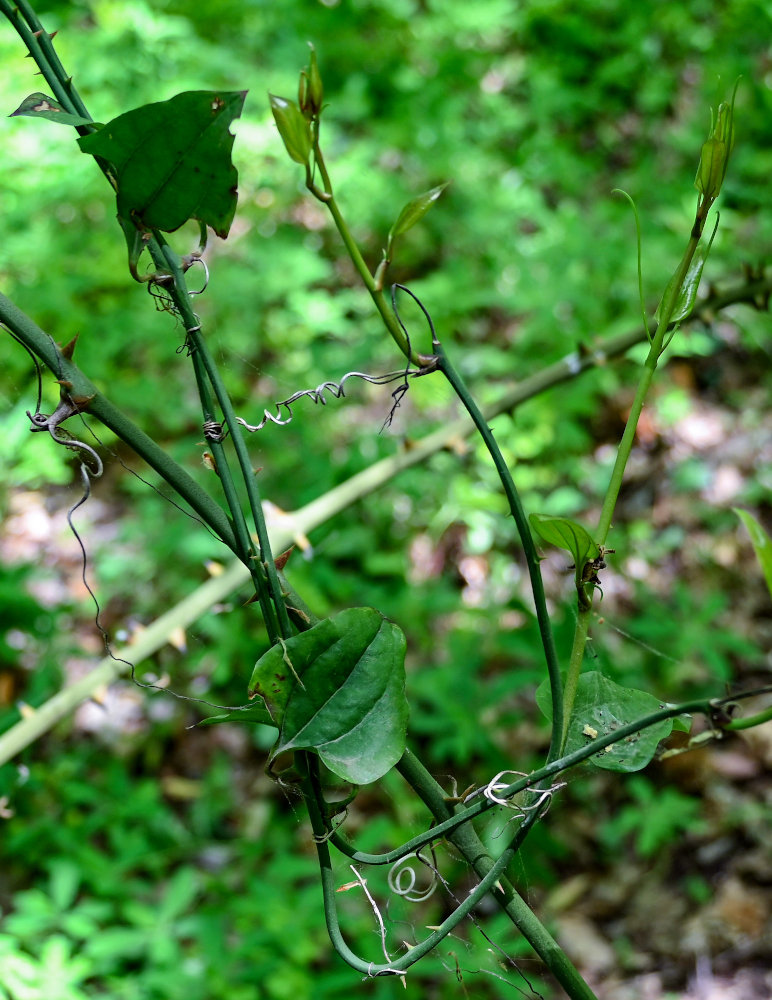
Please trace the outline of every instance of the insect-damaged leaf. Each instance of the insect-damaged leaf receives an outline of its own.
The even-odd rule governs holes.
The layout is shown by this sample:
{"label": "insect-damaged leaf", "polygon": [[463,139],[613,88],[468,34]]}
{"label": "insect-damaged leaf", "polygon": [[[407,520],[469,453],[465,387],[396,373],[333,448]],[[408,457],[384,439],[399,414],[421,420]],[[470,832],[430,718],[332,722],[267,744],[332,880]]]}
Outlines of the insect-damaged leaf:
{"label": "insect-damaged leaf", "polygon": [[191,218],[209,226],[222,238],[227,237],[236,209],[238,175],[230,159],[234,138],[228,127],[241,113],[246,92],[220,92],[196,91],[180,94],[167,101],[150,104],[128,112],[108,123],[99,131],[77,140],[83,152],[103,158],[109,163],[116,181],[118,214],[126,233],[126,223],[134,223],[142,228],[173,232]]}
{"label": "insect-damaged leaf", "polygon": [[8,117],[25,116],[41,118],[71,126],[88,125],[94,124],[90,119],[68,112],[53,98],[42,93],[33,93],[27,97],[15,111],[11,113]]}
{"label": "insect-damaged leaf", "polygon": [[270,649],[256,664],[249,687],[250,695],[262,695],[280,731],[270,759],[287,750],[303,749],[315,751],[330,770],[355,785],[375,781],[394,766],[404,751],[408,711],[404,675],[405,640],[401,630],[372,608],[355,608],[343,612]]}
{"label": "insect-damaged leaf", "polygon": [[[636,720],[651,714],[665,706],[652,695],[641,690],[620,686],[595,670],[580,676],[564,749],[565,754],[569,754],[599,737],[605,736]],[[642,769],[651,761],[660,742],[670,734],[674,726],[674,719],[667,719],[627,737],[593,755],[589,762],[600,768],[620,772],[632,772]],[[548,685],[544,684],[537,691],[536,698],[538,706],[547,717],[552,718],[551,703]]]}

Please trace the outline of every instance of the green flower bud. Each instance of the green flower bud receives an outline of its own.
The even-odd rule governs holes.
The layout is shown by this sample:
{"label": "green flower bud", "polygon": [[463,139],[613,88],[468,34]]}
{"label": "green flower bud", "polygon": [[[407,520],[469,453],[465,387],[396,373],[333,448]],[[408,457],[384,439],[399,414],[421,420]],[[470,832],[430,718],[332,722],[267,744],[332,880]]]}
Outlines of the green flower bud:
{"label": "green flower bud", "polygon": [[709,136],[702,147],[700,162],[695,181],[695,186],[699,193],[711,202],[718,197],[726,174],[729,158],[734,142],[734,126],[733,122],[734,106],[734,95],[731,104],[723,101],[719,106],[716,117]]}
{"label": "green flower bud", "polygon": [[314,47],[309,42],[310,50],[309,66],[301,72],[299,86],[299,103],[300,109],[307,118],[311,118],[320,114],[323,104],[323,86]]}
{"label": "green flower bud", "polygon": [[269,100],[274,119],[285,147],[289,155],[294,161],[304,165],[308,165],[312,147],[312,139],[309,123],[295,103],[289,100],[269,93]]}

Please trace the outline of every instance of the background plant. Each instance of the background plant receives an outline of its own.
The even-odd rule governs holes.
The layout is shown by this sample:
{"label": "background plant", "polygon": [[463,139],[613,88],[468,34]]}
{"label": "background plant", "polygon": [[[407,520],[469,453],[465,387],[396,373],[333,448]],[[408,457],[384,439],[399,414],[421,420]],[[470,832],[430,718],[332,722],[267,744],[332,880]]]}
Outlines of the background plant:
{"label": "background plant", "polygon": [[[388,610],[395,618],[408,624],[411,620],[416,623],[415,631],[419,633],[418,637],[420,642],[420,628],[426,616],[423,608],[415,606],[413,598],[406,595],[400,598],[400,591],[395,592],[394,582],[398,577],[396,572],[400,567],[401,561],[395,541],[398,541],[398,533],[396,539],[391,514],[384,510],[379,512],[368,505],[368,510],[362,512],[367,523],[372,523],[376,530],[376,534],[386,539],[387,543],[387,559],[382,555],[375,556],[371,545],[363,545],[365,535],[358,539],[353,534],[344,536],[339,531],[337,539],[334,534],[327,543],[330,560],[326,569],[320,565],[322,560],[318,560],[308,567],[308,576],[313,571],[321,582],[316,584],[317,590],[321,590],[321,596],[329,595],[328,600],[334,597],[335,602],[347,603],[345,592],[346,586],[350,588],[352,595],[361,588],[361,566],[363,562],[368,573],[368,579],[373,581],[369,585],[373,597],[371,603]],[[501,645],[497,647],[492,638],[488,638],[489,648],[481,651],[475,637],[479,634],[479,624],[484,616],[484,611],[472,608],[463,611],[455,631],[457,636],[465,645],[461,646],[462,651],[458,656],[458,670],[464,672],[462,676],[466,676],[466,671],[469,665],[469,660],[464,656],[463,649],[468,653],[473,649],[478,660],[493,664],[501,654],[502,644],[507,654],[514,648],[518,655],[528,660],[530,650],[534,648],[532,643],[526,642],[526,636],[519,636],[515,639],[511,637],[497,640]],[[475,475],[482,480],[479,484],[473,482],[471,490],[469,486],[459,487],[460,493],[460,498],[456,500],[455,495],[451,495],[446,506],[450,509],[440,512],[439,518],[435,524],[424,526],[430,529],[437,537],[443,528],[442,519],[453,514],[455,509],[459,509],[465,516],[470,505],[477,507],[483,498],[495,512],[497,500],[487,500],[487,495],[482,491],[486,484],[485,478],[487,474],[481,462],[475,466]],[[539,408],[536,403],[531,405],[535,408],[533,417],[529,418],[526,412],[523,417],[523,423],[518,419],[518,426],[513,436],[513,448],[520,452],[525,448],[534,448],[534,441],[544,440],[544,430],[537,433],[537,429],[549,424],[544,418],[545,410]],[[473,751],[485,753],[491,739],[485,734],[479,732],[474,734],[460,735],[456,736],[455,740],[439,739],[435,750],[435,740],[432,741],[432,751],[440,760],[443,753],[462,751],[460,752],[470,753],[469,743],[474,739]],[[408,502],[412,501],[412,506],[408,507],[409,515],[404,527],[397,526],[398,531],[403,531],[406,535],[416,526],[421,527],[421,505],[418,500],[426,495],[426,486],[418,478],[418,470],[410,474],[415,478],[405,480],[405,496]],[[485,546],[502,540],[495,537],[497,529],[493,518],[488,514],[471,513],[471,524],[473,543],[474,548],[471,554],[476,555],[478,548],[485,552]],[[490,588],[497,586],[500,592],[502,587],[507,588],[504,593],[513,591],[512,580],[507,575],[507,567],[512,565],[512,557],[503,546],[503,550],[496,555],[489,555],[488,560],[492,566],[492,570],[486,584]],[[459,684],[454,685],[449,677],[447,686],[443,685],[437,693],[437,675],[427,675],[425,680],[423,697],[428,708],[441,699],[441,709],[445,711],[449,697],[453,695],[453,689],[459,690]],[[577,401],[570,406],[566,405],[566,420],[574,414],[586,419],[594,413],[593,406],[597,405],[594,400],[592,382],[589,389],[587,381],[582,384],[581,392],[577,392]],[[444,582],[436,589],[430,597],[431,602],[436,602],[438,610],[449,609],[454,595],[455,584],[453,578]],[[281,462],[286,461],[289,456],[284,454],[285,442],[295,440],[291,435],[304,432],[298,430],[299,420],[293,427],[287,428],[281,439],[282,456],[277,457],[274,467],[277,471],[275,478],[277,483],[281,483]],[[434,216],[430,214],[421,230],[416,230],[411,236],[411,240],[405,242],[405,250],[409,253],[414,239],[420,240],[424,238],[421,234],[427,229],[431,237],[433,225],[436,229],[436,224]],[[486,348],[481,345],[479,350],[475,347],[474,356],[475,362],[482,367],[480,373],[491,377],[495,372],[488,371],[492,362],[485,362]],[[644,607],[649,609],[653,623],[647,628],[642,626],[641,637],[645,638],[654,626],[653,622],[658,621],[660,617],[654,610],[656,606],[650,593],[645,600]],[[491,679],[490,690],[489,694],[491,709],[502,715],[501,699],[496,697],[496,679],[495,674]],[[535,489],[538,489],[539,475],[544,475],[540,470],[540,463],[537,454],[528,465],[526,472],[535,477]],[[570,506],[571,492],[559,494],[565,498],[562,502],[567,505],[561,509],[554,498],[554,492],[551,496],[550,502],[556,505],[554,513],[574,513]],[[313,490],[312,473],[319,476],[320,483],[324,483],[326,477],[330,476],[330,470],[318,469],[309,469],[308,496]],[[657,545],[652,545],[649,540],[639,539],[635,551],[645,550],[647,555],[652,554],[652,559]],[[581,452],[583,443],[587,440],[586,436],[582,438],[582,433],[587,434],[582,429],[581,425],[577,425],[577,429],[573,432],[578,443],[575,445],[577,454]],[[336,474],[343,476],[351,467],[350,463],[357,457],[357,451],[354,447],[343,464],[343,469]],[[689,593],[684,598],[686,608],[692,608],[700,603],[699,593]],[[347,338],[342,336],[341,341],[346,352],[350,352],[352,344],[359,344],[352,328],[351,335]],[[429,178],[427,184],[415,185],[410,185],[412,190],[420,189],[442,178],[445,174],[439,173],[436,177]],[[361,324],[361,318],[364,314],[364,308],[360,305],[358,315],[348,319],[356,321],[357,333]],[[627,281],[622,299],[627,305],[630,301],[629,290],[633,283]],[[463,715],[468,703],[468,699],[459,699],[456,694],[456,700],[460,702],[458,715]],[[287,359],[291,365],[301,366],[307,361],[309,357]],[[425,652],[430,652],[430,647],[435,646],[430,637],[426,637],[422,643]],[[448,297],[441,295],[431,295],[432,302],[439,301],[447,303],[443,308],[447,309]],[[199,550],[196,555],[191,552],[190,560],[192,565],[206,553]],[[704,676],[704,667],[695,662],[694,669],[698,681],[702,671]],[[538,670],[535,663],[529,676],[527,669],[523,674],[524,678],[532,679]],[[623,221],[620,214],[618,225],[620,233],[628,226],[628,219]],[[429,401],[436,411],[442,404],[442,400],[434,398]],[[427,713],[425,722],[420,720],[418,725],[430,727],[431,713]],[[552,349],[559,353],[565,353],[565,346],[560,342]],[[478,295],[488,296],[483,282],[477,292]],[[377,183],[373,178],[377,171],[373,170],[367,173],[371,184]],[[450,190],[449,197],[454,198],[458,189],[456,183]],[[391,218],[385,218],[381,227],[382,231],[388,228]],[[584,288],[586,293],[591,284],[585,280],[579,282]],[[314,447],[306,447],[302,454],[314,454]],[[515,706],[504,706],[503,711],[511,714]],[[722,663],[719,659],[720,668],[727,671],[728,667],[725,659]],[[481,325],[478,337],[486,330],[485,323],[481,320]],[[212,637],[216,640],[222,638],[222,635],[216,635],[216,624]],[[295,239],[294,234],[287,236],[287,244]],[[595,302],[592,307],[599,310],[603,304]],[[228,668],[220,662],[219,669],[221,673]],[[484,694],[480,697],[483,702],[489,693],[483,688]],[[568,469],[564,474],[565,483],[569,483]],[[655,658],[654,662],[662,669],[660,658]],[[670,544],[678,545],[678,540],[671,537]],[[417,288],[422,287],[413,282],[411,277],[411,287]],[[528,342],[525,336],[523,341],[524,353]],[[180,546],[175,547],[170,546],[169,551],[178,551]],[[155,419],[158,415],[154,406],[152,415]],[[700,122],[700,132],[704,131],[704,123]],[[498,685],[499,691],[505,682],[503,679]],[[567,463],[572,455],[568,454],[564,459]],[[554,450],[554,437],[552,442],[547,442],[547,446],[552,445]],[[121,104],[115,111],[122,110],[125,105]],[[584,329],[592,328],[591,325],[585,326],[578,324]],[[638,655],[645,659],[645,653],[641,651]],[[123,382],[123,378],[114,380],[117,387],[118,381]],[[219,631],[226,634],[229,629],[225,628]],[[389,557],[389,545],[394,554]],[[664,274],[661,288],[668,275]],[[345,330],[345,323],[341,323],[340,329]],[[134,399],[130,402],[135,413]],[[287,182],[283,180],[279,187],[283,187]],[[677,405],[677,397],[670,405]],[[298,476],[293,472],[294,477],[293,486]],[[282,167],[282,178],[287,177]],[[618,176],[614,175],[614,183],[619,180]],[[538,509],[544,509],[543,504],[539,503]],[[435,319],[437,319],[437,311],[433,308]],[[457,267],[461,267],[460,254]],[[600,374],[607,377],[609,372],[604,372]],[[296,57],[292,58],[290,65],[296,61]],[[530,282],[525,282],[526,287],[531,287]],[[351,212],[352,217],[358,217],[356,213]],[[629,654],[629,646],[625,646],[625,650]],[[456,286],[463,290],[466,285]],[[727,643],[727,648],[731,649],[731,643]],[[422,297],[427,294],[421,289]],[[574,503],[578,499],[574,493]],[[453,516],[448,524],[453,524]],[[514,610],[518,610],[516,600]],[[421,683],[418,677],[419,691]],[[699,110],[704,109],[704,102]],[[756,224],[763,224],[759,219]],[[569,334],[571,327],[570,322],[568,328]],[[238,662],[237,655],[233,662]],[[660,598],[668,596],[659,594]],[[331,83],[327,80],[328,89]],[[309,314],[313,315],[313,311],[309,310]],[[455,508],[458,503],[461,508]],[[449,460],[446,468],[450,467]],[[578,186],[575,191],[580,192]],[[374,246],[379,247],[377,241]],[[186,535],[190,533],[186,528]],[[653,646],[660,646],[655,642]],[[210,655],[210,662],[214,659]],[[547,467],[543,461],[542,466]],[[487,485],[491,486],[489,479]],[[754,487],[758,490],[758,484]],[[375,255],[377,260],[377,249]],[[223,271],[224,267],[218,270]],[[693,600],[693,604],[688,603]],[[645,617],[643,622],[645,626]]]}

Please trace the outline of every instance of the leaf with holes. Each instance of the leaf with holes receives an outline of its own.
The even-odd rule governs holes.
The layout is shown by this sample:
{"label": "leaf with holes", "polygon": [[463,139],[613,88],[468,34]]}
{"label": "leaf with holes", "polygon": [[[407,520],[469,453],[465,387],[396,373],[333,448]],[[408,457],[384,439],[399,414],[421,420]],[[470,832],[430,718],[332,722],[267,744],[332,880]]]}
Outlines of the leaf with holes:
{"label": "leaf with holes", "polygon": [[401,630],[372,608],[353,608],[342,612],[304,632],[272,647],[256,664],[249,686],[250,696],[261,695],[280,731],[270,759],[287,750],[309,750],[317,753],[324,764],[338,776],[359,786],[376,780],[393,767],[404,753],[408,712],[404,673],[405,639]]}
{"label": "leaf with holes", "polygon": [[109,164],[116,184],[118,214],[126,233],[128,223],[146,230],[174,231],[191,218],[211,227],[222,239],[227,237],[236,210],[238,174],[231,158],[234,137],[228,127],[241,114],[246,92],[195,91],[180,94],[166,101],[146,105],[121,115],[96,132],[77,140],[83,152],[102,158]]}
{"label": "leaf with holes", "polygon": [[8,117],[23,116],[41,118],[72,126],[95,125],[90,119],[68,112],[60,103],[53,98],[42,93],[37,92],[28,96],[15,111],[11,113]]}
{"label": "leaf with holes", "polygon": [[[565,754],[569,754],[599,737],[607,735],[664,707],[663,703],[647,692],[618,685],[595,670],[580,676],[564,749]],[[642,769],[651,761],[660,742],[669,736],[674,726],[674,719],[666,719],[631,735],[593,755],[589,762],[602,769],[620,772],[632,772]],[[544,684],[537,691],[536,698],[538,706],[547,718],[551,718],[551,702],[548,685]]]}

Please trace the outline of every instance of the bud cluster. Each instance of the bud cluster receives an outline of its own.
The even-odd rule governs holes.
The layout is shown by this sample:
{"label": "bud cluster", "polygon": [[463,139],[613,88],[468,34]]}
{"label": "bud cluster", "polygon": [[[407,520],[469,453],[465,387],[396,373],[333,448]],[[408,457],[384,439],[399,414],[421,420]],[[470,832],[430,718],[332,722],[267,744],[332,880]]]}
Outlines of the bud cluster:
{"label": "bud cluster", "polygon": [[288,154],[295,161],[309,168],[311,155],[314,144],[314,128],[318,123],[323,104],[323,86],[314,49],[311,45],[309,65],[300,74],[297,104],[289,99],[269,94],[269,100],[275,122]]}

